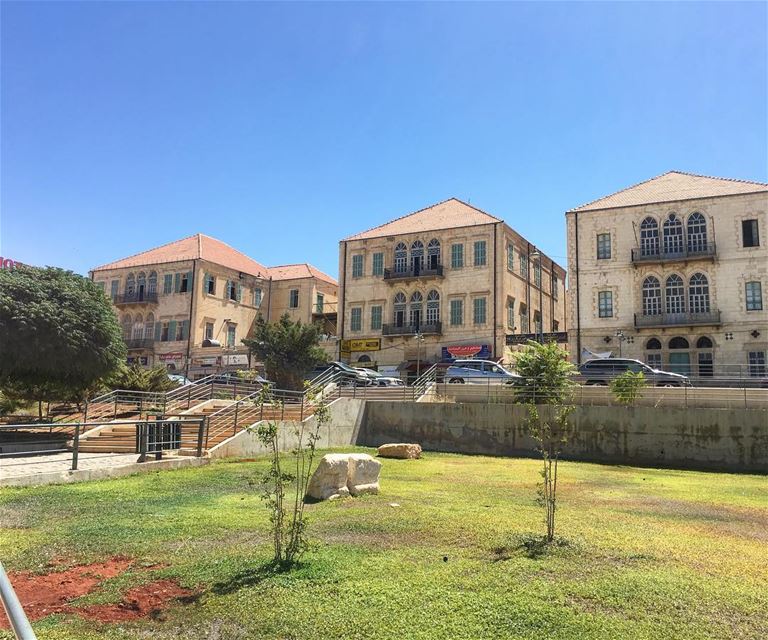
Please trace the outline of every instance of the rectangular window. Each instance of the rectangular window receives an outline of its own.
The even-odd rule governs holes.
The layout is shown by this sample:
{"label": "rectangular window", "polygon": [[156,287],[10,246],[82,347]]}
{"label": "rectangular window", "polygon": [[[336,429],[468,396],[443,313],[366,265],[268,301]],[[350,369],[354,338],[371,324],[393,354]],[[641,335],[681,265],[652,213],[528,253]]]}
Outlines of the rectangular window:
{"label": "rectangular window", "polygon": [[190,280],[191,278],[189,273],[181,273],[180,287],[179,292],[184,293],[188,292],[190,284]]}
{"label": "rectangular window", "polygon": [[188,321],[185,320],[177,322],[175,340],[177,341],[181,341],[186,339],[186,326]]}
{"label": "rectangular window", "polygon": [[173,281],[173,274],[165,274],[163,282],[164,282],[163,291],[164,294],[170,294],[174,292]]}
{"label": "rectangular window", "polygon": [[170,331],[170,321],[164,321],[161,325],[161,329],[160,340],[165,342],[169,341]]}
{"label": "rectangular window", "polygon": [[746,311],[758,311],[763,310],[761,286],[761,282],[757,281],[754,281],[745,283]]}
{"label": "rectangular window", "polygon": [[105,293],[106,289],[106,282],[102,281],[95,283],[98,288],[100,289],[102,293]]}
{"label": "rectangular window", "polygon": [[371,315],[370,326],[371,330],[376,331],[382,329],[382,306],[371,306]]}
{"label": "rectangular window", "polygon": [[299,307],[299,289],[291,289],[289,293],[289,307],[294,309]]}
{"label": "rectangular window", "polygon": [[612,295],[612,291],[600,291],[598,294],[598,302],[599,318],[608,318],[613,317]]}
{"label": "rectangular window", "polygon": [[603,233],[597,235],[597,259],[611,259],[611,238],[609,233]]}
{"label": "rectangular window", "polygon": [[227,325],[227,347],[234,347],[236,343],[236,325],[231,323]]}
{"label": "rectangular window", "polygon": [[519,259],[520,265],[520,272],[523,277],[527,279],[529,274],[528,265],[528,257],[521,254]]}
{"label": "rectangular window", "polygon": [[760,246],[759,238],[758,219],[751,219],[749,220],[743,220],[742,223],[743,247],[756,247]]}
{"label": "rectangular window", "polygon": [[554,300],[557,300],[559,295],[558,288],[559,282],[558,284],[558,279],[557,275],[553,274],[552,277],[552,296]]}
{"label": "rectangular window", "polygon": [[205,339],[210,340],[212,340],[214,335],[214,323],[208,321],[205,325]]}
{"label": "rectangular window", "polygon": [[111,283],[110,295],[113,300],[117,297],[119,290],[119,280],[112,280]]}
{"label": "rectangular window", "polygon": [[542,333],[542,322],[541,313],[538,311],[534,311],[534,331],[537,335]]}
{"label": "rectangular window", "polygon": [[215,277],[211,275],[206,275],[205,280],[205,292],[209,295],[215,295]]}
{"label": "rectangular window", "polygon": [[237,301],[238,298],[237,293],[237,289],[238,285],[233,281],[227,281],[227,298],[233,301]]}
{"label": "rectangular window", "polygon": [[463,325],[463,300],[450,300],[450,322],[451,326],[459,326]]}
{"label": "rectangular window", "polygon": [[384,253],[374,253],[372,260],[372,276],[379,276],[383,275],[384,271]]}
{"label": "rectangular window", "polygon": [[534,284],[539,287],[541,287],[542,277],[542,271],[540,262],[536,262],[534,265]]}
{"label": "rectangular window", "polygon": [[514,271],[514,247],[511,243],[507,247],[507,269],[510,271]]}
{"label": "rectangular window", "polygon": [[324,294],[320,293],[316,293],[316,304],[315,313],[322,314],[324,311]]}
{"label": "rectangular window", "polygon": [[483,241],[474,241],[474,266],[485,266],[487,257],[486,254],[486,241],[482,240]]}
{"label": "rectangular window", "polygon": [[661,353],[646,353],[646,364],[653,368],[660,369],[662,365],[662,358]]}
{"label": "rectangular window", "polygon": [[557,320],[553,320],[552,324],[552,328],[553,332],[558,332],[559,330],[559,323]]}
{"label": "rectangular window", "polygon": [[508,300],[507,305],[507,325],[510,330],[514,331],[515,327],[515,300]]}
{"label": "rectangular window", "polygon": [[530,332],[529,318],[526,305],[521,303],[520,306],[520,332],[526,334]]}
{"label": "rectangular window", "polygon": [[748,353],[749,375],[753,377],[762,377],[767,375],[768,371],[766,367],[766,351],[751,351]]}
{"label": "rectangular window", "polygon": [[486,323],[486,302],[487,302],[485,297],[482,297],[473,299],[473,323],[476,325],[482,325]]}
{"label": "rectangular window", "polygon": [[263,290],[260,288],[255,288],[253,292],[253,307],[260,308],[263,298]]}
{"label": "rectangular window", "polygon": [[351,307],[351,314],[350,327],[351,331],[362,331],[362,307]]}
{"label": "rectangular window", "polygon": [[352,255],[352,278],[358,278],[363,276],[363,255]]}
{"label": "rectangular window", "polygon": [[463,250],[464,246],[463,244],[453,244],[451,247],[451,269],[458,269],[463,268],[464,264]]}

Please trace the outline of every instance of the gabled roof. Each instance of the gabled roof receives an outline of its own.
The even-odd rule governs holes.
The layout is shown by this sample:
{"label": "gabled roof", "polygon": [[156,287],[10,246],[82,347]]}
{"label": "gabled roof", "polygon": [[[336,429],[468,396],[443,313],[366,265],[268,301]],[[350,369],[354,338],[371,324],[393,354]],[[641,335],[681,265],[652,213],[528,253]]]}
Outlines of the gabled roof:
{"label": "gabled roof", "polygon": [[306,278],[316,278],[338,287],[338,282],[333,278],[318,269],[307,263],[294,264],[270,267],[268,271],[273,280],[286,280]]}
{"label": "gabled roof", "polygon": [[570,210],[569,212],[598,210],[713,197],[744,194],[768,191],[768,184],[735,179],[711,177],[676,171],[670,171],[663,174]]}
{"label": "gabled roof", "polygon": [[354,240],[423,232],[502,222],[501,220],[455,198],[451,198],[434,205],[417,211],[355,235],[345,238],[345,240]]}
{"label": "gabled roof", "polygon": [[269,271],[266,267],[226,244],[214,238],[201,234],[195,235],[163,245],[108,264],[97,267],[93,271],[133,267],[140,267],[152,265],[200,259],[257,277],[269,278]]}

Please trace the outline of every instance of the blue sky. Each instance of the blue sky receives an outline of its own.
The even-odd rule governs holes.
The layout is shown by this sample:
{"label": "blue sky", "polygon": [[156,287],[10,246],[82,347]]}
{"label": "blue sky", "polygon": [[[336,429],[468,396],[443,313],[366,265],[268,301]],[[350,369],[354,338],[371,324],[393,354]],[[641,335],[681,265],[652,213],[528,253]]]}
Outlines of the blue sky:
{"label": "blue sky", "polygon": [[308,261],[334,275],[338,268],[338,239],[449,197],[458,197],[502,218],[565,265],[564,210],[671,169],[768,182],[766,3],[424,3],[205,3],[155,2],[1,3],[0,254],[29,263],[63,266],[82,273],[95,266],[199,231],[217,237],[268,265]]}

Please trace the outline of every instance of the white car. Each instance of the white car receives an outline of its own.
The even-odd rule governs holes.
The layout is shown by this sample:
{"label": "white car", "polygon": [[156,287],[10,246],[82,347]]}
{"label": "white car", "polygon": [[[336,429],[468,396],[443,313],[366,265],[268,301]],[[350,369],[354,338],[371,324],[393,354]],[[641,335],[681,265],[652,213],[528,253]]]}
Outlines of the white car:
{"label": "white car", "polygon": [[400,378],[381,376],[374,380],[373,385],[383,387],[401,387],[406,385]]}
{"label": "white car", "polygon": [[466,383],[485,384],[514,384],[522,380],[522,377],[505,369],[501,365],[489,360],[481,360],[467,359],[465,360],[456,360],[445,370],[444,379],[449,383],[462,384]]}

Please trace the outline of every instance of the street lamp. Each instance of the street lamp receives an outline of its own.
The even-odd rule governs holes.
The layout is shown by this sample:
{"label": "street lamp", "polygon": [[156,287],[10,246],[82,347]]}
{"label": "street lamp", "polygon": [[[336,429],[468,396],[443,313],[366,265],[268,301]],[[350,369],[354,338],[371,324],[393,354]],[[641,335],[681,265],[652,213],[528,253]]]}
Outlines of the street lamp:
{"label": "street lamp", "polygon": [[626,337],[622,330],[617,330],[615,334],[619,342],[619,358],[623,357],[622,356],[622,344],[626,339]]}
{"label": "street lamp", "polygon": [[417,380],[420,376],[420,346],[423,341],[424,343],[424,336],[419,331],[415,335],[417,342]]}
{"label": "street lamp", "polygon": [[[541,253],[535,248],[534,251],[530,256],[534,263],[538,268],[538,272],[539,276],[537,285],[539,290],[539,312],[540,316],[539,321],[539,342],[543,344],[543,303],[542,280]],[[534,274],[537,272],[534,269]]]}

